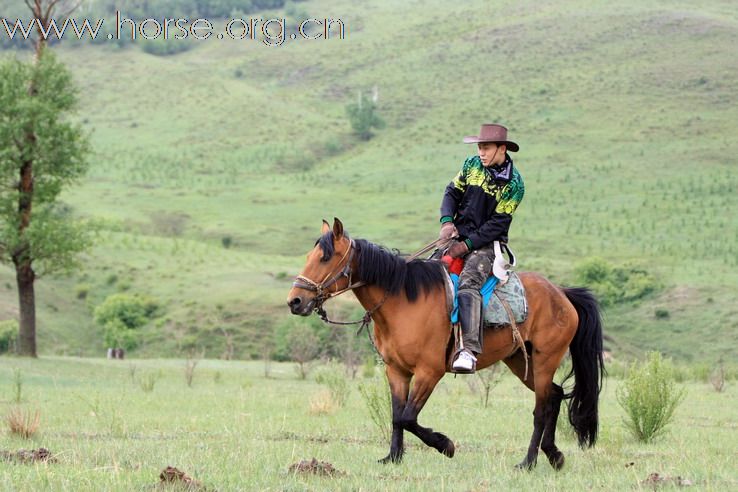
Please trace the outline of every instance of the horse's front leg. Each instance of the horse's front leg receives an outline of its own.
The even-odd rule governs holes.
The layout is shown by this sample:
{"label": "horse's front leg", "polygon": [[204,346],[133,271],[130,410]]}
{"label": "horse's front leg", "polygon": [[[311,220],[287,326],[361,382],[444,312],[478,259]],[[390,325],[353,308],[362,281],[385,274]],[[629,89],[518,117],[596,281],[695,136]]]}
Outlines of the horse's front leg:
{"label": "horse's front leg", "polygon": [[378,461],[384,464],[401,462],[404,452],[404,429],[401,423],[401,417],[407,402],[409,387],[410,375],[395,369],[391,366],[387,364],[386,372],[390,387],[392,407],[392,433],[389,454],[385,457]]}
{"label": "horse's front leg", "polygon": [[455,445],[448,437],[439,432],[435,432],[430,428],[424,427],[418,424],[417,418],[439,380],[443,376],[444,372],[432,371],[434,372],[422,372],[416,373],[412,391],[410,394],[400,419],[401,426],[415,435],[423,442],[427,445],[434,448],[447,457],[453,457],[455,452]]}

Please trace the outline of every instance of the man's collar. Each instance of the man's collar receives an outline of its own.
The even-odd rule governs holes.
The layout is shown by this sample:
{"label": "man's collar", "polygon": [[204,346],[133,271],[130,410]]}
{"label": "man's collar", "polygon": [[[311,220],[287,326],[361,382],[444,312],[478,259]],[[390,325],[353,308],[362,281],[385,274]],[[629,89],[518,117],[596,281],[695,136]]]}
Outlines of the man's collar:
{"label": "man's collar", "polygon": [[506,181],[510,181],[512,173],[512,168],[513,164],[512,160],[507,152],[505,156],[505,161],[501,164],[497,165],[493,165],[486,168],[494,180]]}

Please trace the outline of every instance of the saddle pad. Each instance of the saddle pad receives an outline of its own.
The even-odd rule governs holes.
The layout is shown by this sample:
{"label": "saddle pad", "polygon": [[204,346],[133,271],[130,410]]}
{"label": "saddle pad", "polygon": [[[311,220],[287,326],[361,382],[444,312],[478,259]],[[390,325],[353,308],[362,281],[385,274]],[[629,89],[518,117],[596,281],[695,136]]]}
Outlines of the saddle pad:
{"label": "saddle pad", "polygon": [[526,320],[528,312],[528,307],[523,285],[517,273],[511,271],[508,282],[504,285],[498,284],[489,301],[484,311],[484,322],[488,325],[502,325],[511,324],[508,315],[498,297],[499,296],[506,300],[509,305],[517,323],[521,323]]}

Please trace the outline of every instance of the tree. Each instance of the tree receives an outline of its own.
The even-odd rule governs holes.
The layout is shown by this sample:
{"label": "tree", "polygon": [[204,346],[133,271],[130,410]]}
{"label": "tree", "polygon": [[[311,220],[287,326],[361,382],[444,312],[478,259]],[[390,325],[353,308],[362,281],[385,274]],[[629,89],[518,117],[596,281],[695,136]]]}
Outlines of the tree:
{"label": "tree", "polygon": [[306,379],[309,368],[307,364],[319,355],[320,349],[319,341],[317,337],[309,326],[305,324],[298,324],[289,332],[287,340],[291,359],[297,363],[297,368],[300,379]]}
{"label": "tree", "polygon": [[[82,225],[73,221],[56,201],[63,188],[83,176],[87,169],[85,157],[89,151],[89,143],[80,126],[68,121],[67,117],[76,105],[76,93],[70,73],[45,49],[46,43],[39,34],[34,60],[30,65],[13,59],[0,64],[0,261],[13,264],[16,272],[20,311],[18,349],[20,355],[36,357],[35,278],[50,272],[69,269],[74,263],[75,255],[89,245],[89,234]],[[35,16],[46,25],[57,2],[52,0],[46,5],[40,0],[35,0],[31,7]]]}
{"label": "tree", "polygon": [[346,106],[346,111],[353,130],[363,140],[368,140],[372,138],[373,134],[372,129],[379,129],[384,128],[385,123],[376,113],[376,103],[378,99],[378,91],[375,87],[372,98],[360,92],[356,103],[351,103]]}

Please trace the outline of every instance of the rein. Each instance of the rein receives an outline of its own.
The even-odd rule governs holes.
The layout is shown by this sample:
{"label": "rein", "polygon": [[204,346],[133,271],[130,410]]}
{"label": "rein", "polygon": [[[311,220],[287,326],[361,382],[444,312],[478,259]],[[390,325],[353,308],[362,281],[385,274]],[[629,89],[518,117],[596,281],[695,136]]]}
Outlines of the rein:
{"label": "rein", "polygon": [[[385,291],[383,298],[374,306],[365,312],[364,316],[359,320],[355,321],[342,322],[330,320],[326,312],[323,308],[323,304],[330,298],[335,297],[355,288],[367,285],[362,281],[352,283],[352,275],[351,264],[355,255],[356,247],[352,238],[349,247],[339,262],[339,270],[333,275],[333,271],[329,272],[320,283],[314,281],[302,275],[298,275],[293,283],[294,287],[305,289],[316,293],[316,305],[313,310],[325,323],[342,326],[361,324],[356,334],[360,334],[362,330],[368,327],[372,320],[372,316],[386,301],[389,293]],[[453,239],[437,239],[406,258],[406,262],[412,261],[431,250],[437,248],[444,249]],[[344,277],[348,278],[348,282],[345,288],[332,291],[327,290]],[[340,263],[349,256],[342,269]],[[367,334],[371,337],[367,329]]]}

